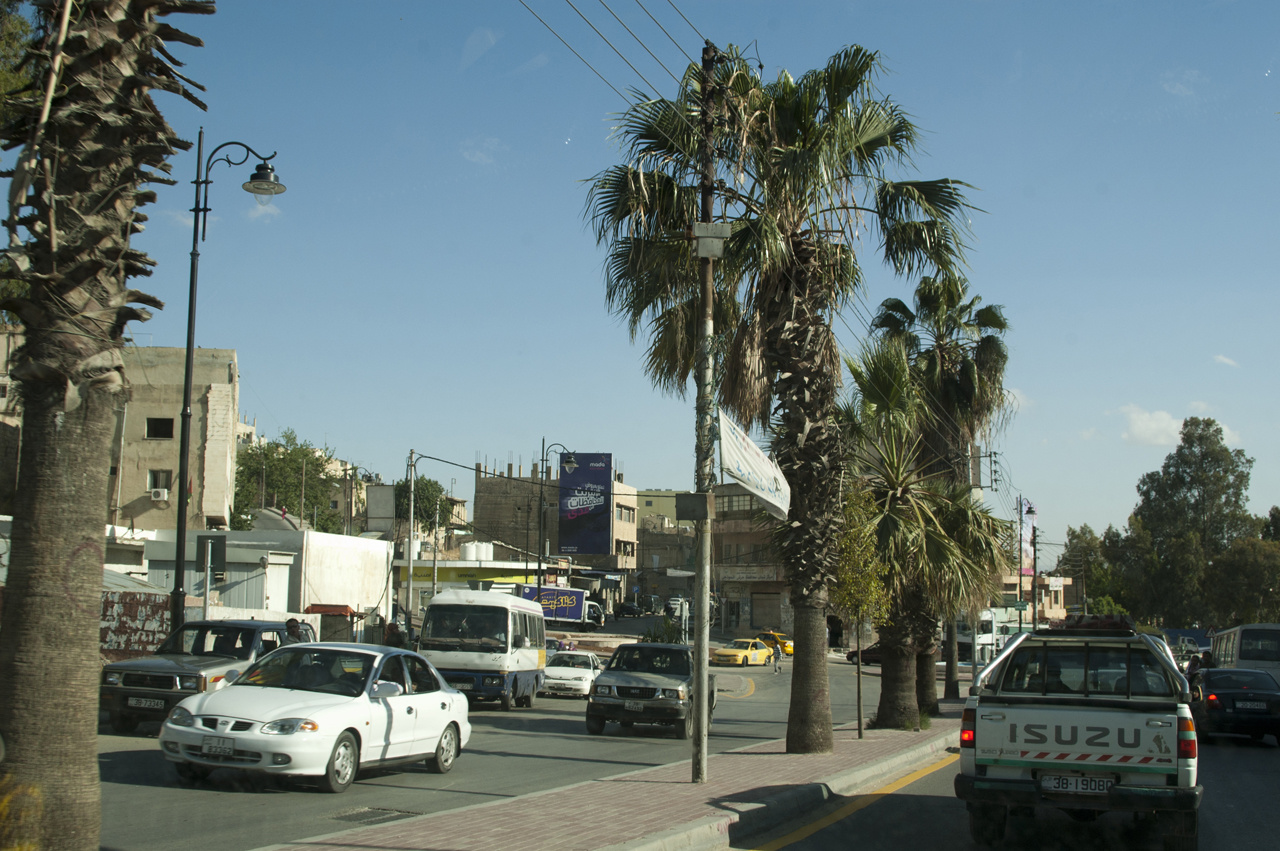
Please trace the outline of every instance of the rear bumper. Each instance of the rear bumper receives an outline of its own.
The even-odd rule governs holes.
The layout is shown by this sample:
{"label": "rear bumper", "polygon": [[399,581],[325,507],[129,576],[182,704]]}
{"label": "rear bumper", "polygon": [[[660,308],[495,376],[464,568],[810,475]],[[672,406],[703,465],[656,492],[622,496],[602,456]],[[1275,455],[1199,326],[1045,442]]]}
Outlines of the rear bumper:
{"label": "rear bumper", "polygon": [[965,802],[1025,807],[1046,806],[1074,809],[1135,812],[1163,811],[1192,812],[1198,810],[1202,796],[1203,787],[1199,785],[1187,788],[1171,787],[1147,787],[1114,785],[1106,795],[1080,795],[1044,794],[1035,780],[1003,779],[972,777],[961,774],[955,777],[954,788],[956,796]]}

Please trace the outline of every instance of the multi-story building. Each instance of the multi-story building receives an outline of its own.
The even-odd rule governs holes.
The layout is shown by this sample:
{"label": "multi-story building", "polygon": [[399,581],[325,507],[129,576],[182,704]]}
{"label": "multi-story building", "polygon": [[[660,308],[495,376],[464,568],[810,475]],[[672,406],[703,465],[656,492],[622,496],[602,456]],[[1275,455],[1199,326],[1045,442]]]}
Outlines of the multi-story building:
{"label": "multi-story building", "polygon": [[763,504],[744,487],[736,483],[724,483],[715,487],[715,518],[712,523],[713,586],[721,605],[722,627],[729,632],[743,632],[768,628],[790,631],[793,619],[786,588],[785,571],[771,545],[770,539],[775,521],[761,522]]}

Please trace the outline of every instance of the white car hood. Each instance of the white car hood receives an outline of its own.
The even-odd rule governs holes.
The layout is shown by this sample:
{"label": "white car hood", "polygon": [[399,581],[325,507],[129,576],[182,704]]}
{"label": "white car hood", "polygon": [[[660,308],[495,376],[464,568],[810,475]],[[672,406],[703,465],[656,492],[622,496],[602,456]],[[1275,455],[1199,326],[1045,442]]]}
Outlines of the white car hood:
{"label": "white car hood", "polygon": [[194,715],[213,715],[265,722],[287,717],[309,717],[328,708],[365,700],[365,695],[354,697],[281,688],[238,685],[232,685],[217,691],[194,696],[183,701],[181,705]]}
{"label": "white car hood", "polygon": [[552,679],[570,680],[583,679],[592,679],[596,672],[590,669],[554,666],[545,668],[545,677]]}

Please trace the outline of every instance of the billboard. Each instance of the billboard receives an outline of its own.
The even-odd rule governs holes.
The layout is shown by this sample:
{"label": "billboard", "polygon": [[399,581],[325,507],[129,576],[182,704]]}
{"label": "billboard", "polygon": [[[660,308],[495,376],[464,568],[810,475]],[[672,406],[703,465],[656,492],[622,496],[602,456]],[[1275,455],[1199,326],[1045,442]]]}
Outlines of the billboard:
{"label": "billboard", "polygon": [[791,497],[789,485],[778,466],[761,450],[739,426],[722,412],[719,415],[720,429],[721,469],[754,494],[772,516],[782,520],[787,520]]}
{"label": "billboard", "polygon": [[[587,554],[612,554],[612,456],[608,453],[576,453],[572,456],[565,454],[560,455],[559,504],[559,553],[568,555]],[[573,469],[566,468],[565,461],[571,457],[577,462]]]}

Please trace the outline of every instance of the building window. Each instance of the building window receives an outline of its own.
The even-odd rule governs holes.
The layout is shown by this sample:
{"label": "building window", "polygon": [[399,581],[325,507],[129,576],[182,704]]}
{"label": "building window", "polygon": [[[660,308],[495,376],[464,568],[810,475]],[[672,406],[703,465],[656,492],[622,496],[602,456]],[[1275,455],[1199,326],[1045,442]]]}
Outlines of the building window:
{"label": "building window", "polygon": [[330,510],[338,510],[338,500],[330,500]]}
{"label": "building window", "polygon": [[615,555],[629,557],[634,557],[635,553],[635,542],[620,540],[615,540]]}
{"label": "building window", "polygon": [[174,422],[173,418],[146,418],[146,439],[173,439],[174,435]]}
{"label": "building window", "polygon": [[0,383],[0,399],[7,398],[8,394],[8,383]]}
{"label": "building window", "polygon": [[652,507],[653,505],[653,501],[651,500],[645,500],[645,507]]}
{"label": "building window", "polygon": [[616,519],[621,522],[635,523],[635,509],[618,503],[615,507],[615,513]]}
{"label": "building window", "polygon": [[716,514],[726,513],[756,511],[756,501],[754,497],[748,494],[736,494],[716,497]]}
{"label": "building window", "polygon": [[118,469],[116,465],[111,465],[109,471],[109,477],[116,477]]}
{"label": "building window", "polygon": [[148,470],[148,489],[170,489],[172,481],[172,470]]}

